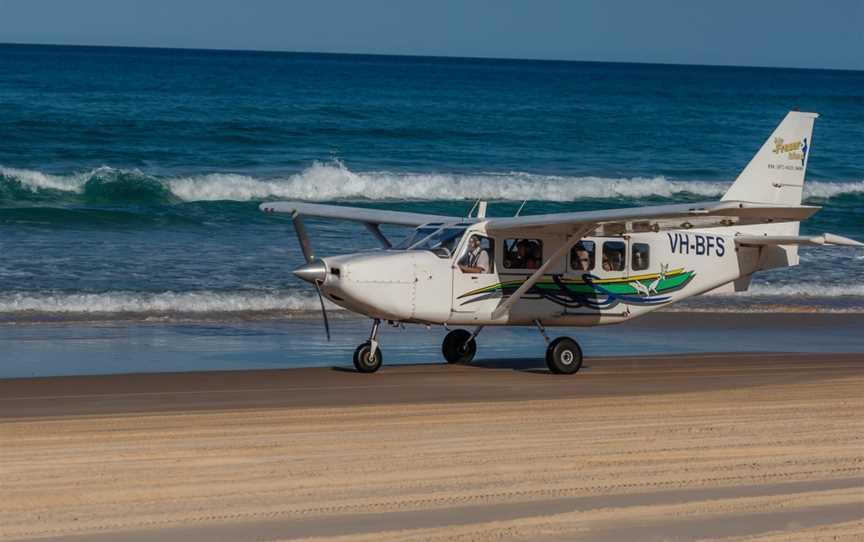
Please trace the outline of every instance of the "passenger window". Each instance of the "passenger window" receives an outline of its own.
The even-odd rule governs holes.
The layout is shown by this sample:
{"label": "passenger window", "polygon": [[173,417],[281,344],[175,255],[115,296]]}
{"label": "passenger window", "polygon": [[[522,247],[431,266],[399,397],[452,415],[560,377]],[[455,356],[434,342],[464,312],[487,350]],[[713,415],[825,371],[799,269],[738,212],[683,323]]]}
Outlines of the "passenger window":
{"label": "passenger window", "polygon": [[508,269],[537,269],[541,266],[543,259],[543,244],[542,240],[536,239],[508,239],[504,241],[504,247],[503,266]]}
{"label": "passenger window", "polygon": [[634,271],[645,270],[650,266],[650,258],[649,245],[642,243],[634,243],[632,246],[632,268]]}
{"label": "passenger window", "polygon": [[494,240],[477,234],[474,234],[469,237],[464,254],[458,261],[458,266],[463,273],[475,274],[488,273],[494,273]]}
{"label": "passenger window", "polygon": [[583,241],[578,242],[570,251],[570,259],[571,269],[578,271],[590,271],[594,269],[595,259],[595,243],[592,241]]}
{"label": "passenger window", "polygon": [[603,244],[603,255],[602,268],[606,271],[623,271],[625,266],[625,243],[620,241],[608,241]]}

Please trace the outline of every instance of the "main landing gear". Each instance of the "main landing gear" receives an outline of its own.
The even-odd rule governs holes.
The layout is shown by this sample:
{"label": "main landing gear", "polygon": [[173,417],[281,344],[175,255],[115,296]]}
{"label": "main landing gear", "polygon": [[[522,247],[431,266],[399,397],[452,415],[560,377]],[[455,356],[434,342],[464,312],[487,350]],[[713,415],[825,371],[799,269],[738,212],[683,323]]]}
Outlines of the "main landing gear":
{"label": "main landing gear", "polygon": [[442,344],[442,354],[448,363],[470,363],[473,359],[476,353],[477,345],[475,339],[484,326],[479,326],[472,332],[462,329],[450,331],[445,337]]}
{"label": "main landing gear", "polygon": [[545,359],[547,366],[552,373],[559,374],[574,374],[581,368],[583,360],[582,352],[578,343],[569,337],[560,337],[550,341],[550,340],[539,320],[535,320],[535,323],[547,344]]}
{"label": "main landing gear", "polygon": [[[547,366],[552,373],[559,374],[572,374],[577,372],[582,366],[583,357],[581,349],[578,343],[569,337],[559,337],[551,341],[539,320],[534,322],[547,344],[545,359]],[[448,363],[469,363],[473,360],[477,347],[475,339],[484,326],[480,326],[472,332],[462,329],[450,331],[445,337],[442,344],[442,353]]]}

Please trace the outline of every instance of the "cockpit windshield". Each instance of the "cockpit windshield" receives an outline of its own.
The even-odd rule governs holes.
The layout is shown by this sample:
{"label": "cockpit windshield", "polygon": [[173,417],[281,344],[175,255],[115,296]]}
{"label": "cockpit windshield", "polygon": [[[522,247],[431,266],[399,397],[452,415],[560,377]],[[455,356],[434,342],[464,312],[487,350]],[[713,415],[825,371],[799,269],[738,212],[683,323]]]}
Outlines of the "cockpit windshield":
{"label": "cockpit windshield", "polygon": [[428,250],[433,252],[440,257],[446,258],[451,256],[465,232],[465,228],[455,227],[443,227],[408,247],[409,250]]}
{"label": "cockpit windshield", "polygon": [[422,226],[413,230],[409,236],[392,247],[391,250],[404,250],[409,248],[420,240],[425,238],[438,230],[440,226],[437,225],[433,226]]}

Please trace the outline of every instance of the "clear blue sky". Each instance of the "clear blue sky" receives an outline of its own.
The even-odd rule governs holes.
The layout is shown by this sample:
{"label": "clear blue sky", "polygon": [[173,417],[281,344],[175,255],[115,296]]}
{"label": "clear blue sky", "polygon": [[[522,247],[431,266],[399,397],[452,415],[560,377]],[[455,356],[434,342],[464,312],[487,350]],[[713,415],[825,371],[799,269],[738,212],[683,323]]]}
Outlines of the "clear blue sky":
{"label": "clear blue sky", "polygon": [[864,0],[801,1],[797,0],[640,1],[558,0],[515,1],[507,0],[306,0],[0,0],[0,42],[271,50],[650,62],[864,69]]}

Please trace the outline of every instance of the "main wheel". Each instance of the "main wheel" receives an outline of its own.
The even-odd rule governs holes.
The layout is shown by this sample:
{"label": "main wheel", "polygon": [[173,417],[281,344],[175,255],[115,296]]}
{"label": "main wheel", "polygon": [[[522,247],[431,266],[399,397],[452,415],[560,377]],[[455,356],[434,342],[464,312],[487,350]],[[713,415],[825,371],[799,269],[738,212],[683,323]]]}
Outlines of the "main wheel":
{"label": "main wheel", "polygon": [[552,373],[559,374],[571,374],[575,373],[581,368],[583,359],[582,352],[577,342],[567,337],[559,337],[552,341],[549,345],[546,352],[546,362],[549,369]]}
{"label": "main wheel", "polygon": [[472,361],[476,352],[477,347],[476,342],[468,331],[461,329],[457,329],[449,332],[445,337],[442,344],[442,352],[444,357],[448,363],[468,363]]}
{"label": "main wheel", "polygon": [[367,341],[359,346],[355,351],[353,358],[353,363],[357,371],[363,373],[373,373],[379,369],[383,361],[383,355],[380,347],[376,349],[375,355],[371,357],[371,343]]}

